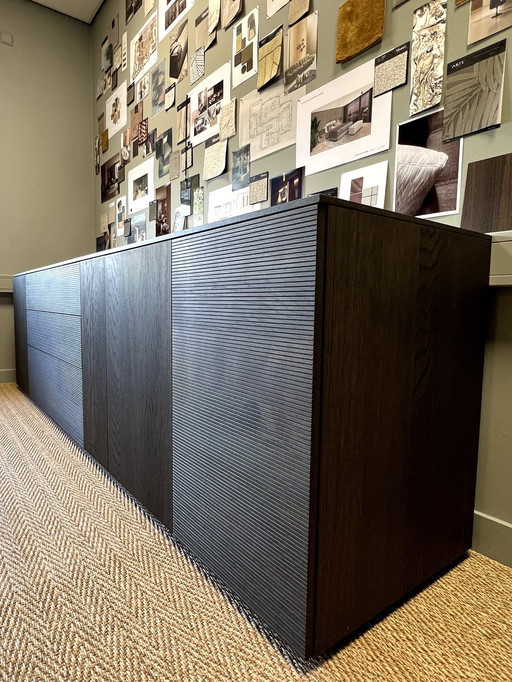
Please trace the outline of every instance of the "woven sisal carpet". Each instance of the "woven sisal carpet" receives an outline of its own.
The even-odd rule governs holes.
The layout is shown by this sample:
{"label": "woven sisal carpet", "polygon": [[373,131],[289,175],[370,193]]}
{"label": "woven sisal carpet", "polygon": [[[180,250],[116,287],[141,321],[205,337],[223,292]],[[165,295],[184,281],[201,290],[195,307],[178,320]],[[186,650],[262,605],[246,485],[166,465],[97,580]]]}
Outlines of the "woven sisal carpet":
{"label": "woven sisal carpet", "polygon": [[459,680],[512,681],[512,570],[474,553],[421,592],[314,668],[297,669],[208,581],[138,507],[12,385],[0,384],[0,680],[4,682],[143,682],[147,681],[242,682],[287,682],[298,680],[330,682]]}

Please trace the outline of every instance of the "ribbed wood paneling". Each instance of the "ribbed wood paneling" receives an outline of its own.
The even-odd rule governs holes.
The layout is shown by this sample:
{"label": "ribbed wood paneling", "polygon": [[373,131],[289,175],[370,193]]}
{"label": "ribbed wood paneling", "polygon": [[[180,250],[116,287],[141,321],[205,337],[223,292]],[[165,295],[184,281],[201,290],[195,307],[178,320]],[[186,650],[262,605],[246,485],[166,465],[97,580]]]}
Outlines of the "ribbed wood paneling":
{"label": "ribbed wood paneling", "polygon": [[174,533],[299,653],[304,649],[306,626],[314,320],[317,247],[317,206],[292,213],[263,217],[256,223],[234,225],[172,241],[173,447]]}
{"label": "ribbed wood paneling", "polygon": [[28,309],[38,310],[76,315],[80,315],[80,263],[72,263],[70,264],[31,273],[26,277],[26,300]]}
{"label": "ribbed wood paneling", "polygon": [[81,368],[75,366],[35,348],[28,346],[28,359],[30,382],[30,398],[65,430],[78,444],[83,445],[83,416],[82,377]]}
{"label": "ribbed wood paneling", "polygon": [[14,313],[15,331],[16,376],[16,380],[20,389],[28,395],[29,390],[28,371],[27,338],[26,305],[26,276],[22,275],[13,278]]}
{"label": "ribbed wood paneling", "polygon": [[27,338],[28,344],[75,366],[81,368],[81,321],[79,316],[31,310],[27,310]]}

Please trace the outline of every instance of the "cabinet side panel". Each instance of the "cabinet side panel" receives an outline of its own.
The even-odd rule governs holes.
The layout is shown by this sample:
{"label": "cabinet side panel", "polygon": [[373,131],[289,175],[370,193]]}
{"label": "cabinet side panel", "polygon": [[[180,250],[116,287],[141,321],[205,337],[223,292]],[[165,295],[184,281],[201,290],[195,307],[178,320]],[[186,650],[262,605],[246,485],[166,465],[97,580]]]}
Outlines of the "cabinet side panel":
{"label": "cabinet side panel", "polygon": [[413,347],[419,234],[414,225],[350,208],[330,207],[327,228],[324,324],[324,353],[321,434],[321,455],[319,467],[316,624],[314,653],[322,653],[402,595],[407,551],[405,539],[407,496],[409,414],[414,356]]}
{"label": "cabinet side panel", "polygon": [[109,470],[128,490],[164,524],[169,527],[172,520],[171,477],[171,388],[170,371],[171,359],[170,334],[170,242],[164,242],[106,256],[106,327]]}
{"label": "cabinet side panel", "polygon": [[95,258],[80,262],[82,325],[82,356],[84,407],[84,448],[103,466],[109,470],[108,453],[107,386],[105,299],[106,295],[105,284],[105,258]]}
{"label": "cabinet side panel", "polygon": [[28,371],[27,332],[26,312],[26,276],[22,276],[13,277],[14,312],[15,332],[16,375],[17,386],[26,394],[29,394]]}
{"label": "cabinet side panel", "polygon": [[172,328],[173,350],[173,438],[174,530],[177,537],[300,655],[305,651],[307,602],[309,505],[316,256],[317,206],[189,236],[173,242],[173,305]]}
{"label": "cabinet side panel", "polygon": [[425,226],[421,231],[421,242],[413,391],[411,403],[411,427],[408,516],[410,545],[417,569],[417,580],[423,580],[467,550],[471,544],[481,403],[489,268],[490,243],[483,240],[441,231]]}

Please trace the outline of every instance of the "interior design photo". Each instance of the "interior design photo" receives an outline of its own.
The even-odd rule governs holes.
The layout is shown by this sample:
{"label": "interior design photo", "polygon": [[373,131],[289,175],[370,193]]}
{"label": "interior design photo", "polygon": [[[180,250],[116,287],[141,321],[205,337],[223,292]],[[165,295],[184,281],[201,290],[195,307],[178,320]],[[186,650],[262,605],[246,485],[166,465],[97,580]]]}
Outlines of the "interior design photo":
{"label": "interior design photo", "polygon": [[[3,133],[0,191],[0,681],[18,682],[436,682],[512,680],[512,374],[511,84],[506,51],[511,0],[337,0],[0,0],[0,72]],[[486,22],[477,42],[468,42],[468,34],[485,15]],[[411,92],[420,93],[421,110],[411,108]]]}
{"label": "interior design photo", "polygon": [[315,111],[311,114],[311,140],[310,147],[311,155],[317,154],[340,145],[351,142],[371,134],[373,88],[369,87],[358,95],[352,94],[328,105],[319,110]]}

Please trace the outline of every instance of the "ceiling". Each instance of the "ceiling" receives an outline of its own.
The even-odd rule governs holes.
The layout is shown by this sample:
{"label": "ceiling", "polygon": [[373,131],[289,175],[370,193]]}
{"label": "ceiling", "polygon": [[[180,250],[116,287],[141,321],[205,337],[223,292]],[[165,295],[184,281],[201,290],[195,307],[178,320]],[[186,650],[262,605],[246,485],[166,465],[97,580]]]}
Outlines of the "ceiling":
{"label": "ceiling", "polygon": [[31,1],[57,11],[84,22],[90,24],[94,18],[103,0],[33,0]]}

